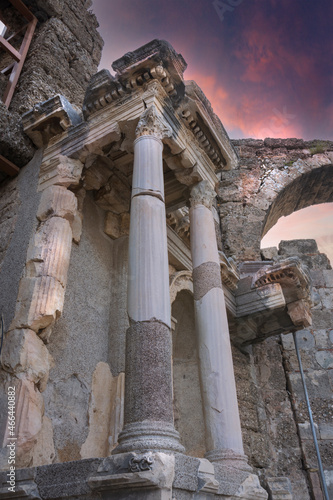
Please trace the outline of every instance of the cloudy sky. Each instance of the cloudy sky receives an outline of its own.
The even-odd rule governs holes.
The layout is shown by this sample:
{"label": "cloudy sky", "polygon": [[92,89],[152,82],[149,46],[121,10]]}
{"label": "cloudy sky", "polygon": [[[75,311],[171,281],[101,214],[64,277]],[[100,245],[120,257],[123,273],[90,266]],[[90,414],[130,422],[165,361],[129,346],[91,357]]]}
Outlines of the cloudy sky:
{"label": "cloudy sky", "polygon": [[[105,42],[100,68],[111,69],[111,63],[127,52],[133,50],[155,38],[167,39],[189,64],[184,78],[194,80],[200,85],[222,121],[231,138],[252,137],[301,137],[305,139],[333,139],[333,37],[332,32],[333,0],[112,0],[93,0],[93,9],[100,24],[100,32]],[[281,231],[297,228],[297,237],[316,237],[318,232],[327,239],[333,231],[333,210],[330,205],[308,208],[304,215],[301,211],[293,214],[292,222],[285,221],[282,229],[276,228],[280,236],[273,241],[270,234],[266,244],[276,244],[281,237]],[[282,234],[283,239],[294,237]]]}

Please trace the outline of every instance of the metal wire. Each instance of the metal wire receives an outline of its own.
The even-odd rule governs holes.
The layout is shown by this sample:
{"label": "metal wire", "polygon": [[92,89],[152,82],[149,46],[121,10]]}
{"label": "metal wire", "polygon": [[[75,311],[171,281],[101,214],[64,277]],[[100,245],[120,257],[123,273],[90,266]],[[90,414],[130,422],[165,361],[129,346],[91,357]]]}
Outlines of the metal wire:
{"label": "metal wire", "polygon": [[330,500],[329,497],[325,477],[321,459],[320,452],[317,439],[316,432],[313,420],[312,412],[305,380],[302,364],[301,358],[298,346],[297,337],[297,332],[294,332],[293,335],[296,352],[298,360],[301,377],[305,396],[310,423],[314,443],[318,462],[320,476],[325,500]]}

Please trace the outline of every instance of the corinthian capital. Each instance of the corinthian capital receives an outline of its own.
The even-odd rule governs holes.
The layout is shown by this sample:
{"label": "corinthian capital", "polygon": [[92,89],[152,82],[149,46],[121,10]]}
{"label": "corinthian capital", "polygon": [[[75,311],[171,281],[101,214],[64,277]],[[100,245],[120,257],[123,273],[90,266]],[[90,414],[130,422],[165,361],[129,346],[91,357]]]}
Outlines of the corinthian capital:
{"label": "corinthian capital", "polygon": [[216,196],[216,192],[212,189],[207,180],[203,180],[197,184],[191,189],[190,197],[190,201],[192,208],[200,204],[205,206],[211,210],[213,201]]}
{"label": "corinthian capital", "polygon": [[151,107],[147,108],[141,116],[136,129],[136,138],[145,135],[151,135],[161,140],[164,138],[172,136],[172,130],[170,126],[163,121],[157,111],[155,106],[153,104]]}

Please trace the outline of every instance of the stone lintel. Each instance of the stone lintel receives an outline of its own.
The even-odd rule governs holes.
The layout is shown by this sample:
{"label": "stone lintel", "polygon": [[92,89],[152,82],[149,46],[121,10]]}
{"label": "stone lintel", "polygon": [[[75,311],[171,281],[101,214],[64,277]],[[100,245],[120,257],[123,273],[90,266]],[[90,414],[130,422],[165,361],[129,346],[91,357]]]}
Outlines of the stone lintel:
{"label": "stone lintel", "polygon": [[[77,159],[84,163],[91,154],[103,155],[103,150],[113,142],[120,141],[123,133],[126,137],[123,146],[128,152],[132,152],[135,137],[134,133],[135,127],[145,109],[144,100],[147,106],[155,106],[159,115],[163,116],[163,121],[173,129],[172,137],[164,138],[164,142],[171,151],[171,155],[167,159],[171,169],[175,171],[176,178],[185,186],[206,179],[213,188],[219,182],[215,172],[215,166],[209,157],[200,147],[199,143],[193,139],[182,120],[177,116],[172,108],[164,105],[165,93],[162,86],[156,81],[146,87],[145,93],[140,88],[133,91],[130,98],[125,99],[121,106],[107,106],[97,115],[92,116],[88,122],[84,122],[72,129],[70,135],[66,134],[57,141],[52,141],[44,151],[43,161],[41,171],[47,173],[57,165],[59,155]],[[133,132],[129,133],[128,124],[133,124]],[[161,93],[155,90],[161,86]],[[173,156],[176,162],[172,162]]]}
{"label": "stone lintel", "polygon": [[68,101],[62,96],[59,94],[41,103],[35,105],[33,109],[23,115],[22,120],[24,131],[31,139],[38,148],[40,148],[47,144],[54,137],[64,133],[69,127],[75,126],[81,123],[82,119],[79,113],[77,113]]}

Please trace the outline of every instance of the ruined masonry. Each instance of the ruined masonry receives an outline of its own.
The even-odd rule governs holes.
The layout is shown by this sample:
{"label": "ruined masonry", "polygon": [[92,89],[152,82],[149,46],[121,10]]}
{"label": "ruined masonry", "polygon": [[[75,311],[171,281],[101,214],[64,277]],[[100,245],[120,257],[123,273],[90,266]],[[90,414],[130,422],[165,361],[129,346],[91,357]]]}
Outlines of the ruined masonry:
{"label": "ruined masonry", "polygon": [[[16,499],[96,499],[199,500],[222,499],[321,500],[323,496],[292,334],[298,336],[328,488],[333,496],[333,346],[332,305],[333,272],[328,258],[319,252],[315,240],[281,241],[279,248],[260,250],[260,240],[279,218],[309,205],[333,201],[333,142],[269,139],[231,141],[196,82],[183,80],[186,63],[168,42],[155,40],[113,62],[114,77],[106,69],[95,74],[102,47],[95,19],[85,1],[42,2],[26,2],[38,19],[36,31],[12,104],[1,116],[0,154],[19,168],[18,176],[2,174],[0,206],[0,305],[6,324],[1,361],[0,418],[1,446],[0,498],[15,498],[8,489],[9,427],[7,416],[7,388],[15,386],[16,420]],[[62,68],[52,62],[57,52],[67,61]]]}

